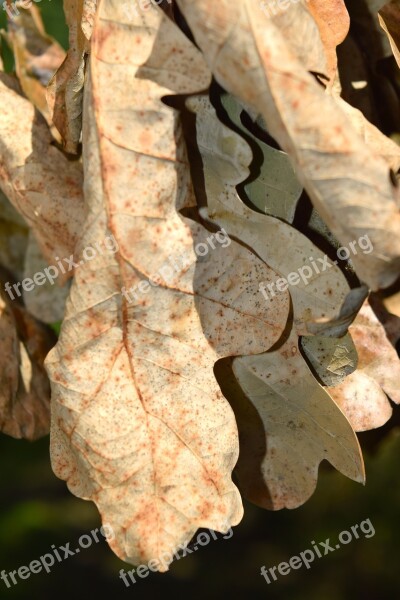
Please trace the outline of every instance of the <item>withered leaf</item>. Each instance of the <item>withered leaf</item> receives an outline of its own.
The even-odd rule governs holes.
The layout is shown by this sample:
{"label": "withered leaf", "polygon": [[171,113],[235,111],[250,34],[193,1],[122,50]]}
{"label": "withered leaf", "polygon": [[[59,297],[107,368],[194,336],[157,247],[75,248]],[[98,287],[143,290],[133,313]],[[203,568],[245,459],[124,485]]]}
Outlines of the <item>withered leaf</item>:
{"label": "withered leaf", "polygon": [[[328,282],[322,278],[312,277],[309,293],[306,281],[292,289],[294,327],[289,339],[273,351],[256,356],[236,358],[233,362],[233,369],[240,385],[257,413],[245,403],[235,411],[238,423],[241,445],[241,452],[237,469],[240,483],[246,497],[258,504],[270,508],[295,507],[306,501],[315,488],[319,461],[329,456],[332,463],[345,474],[358,480],[363,478],[362,460],[356,437],[345,417],[312,375],[298,349],[298,332],[306,329],[306,322],[310,315],[336,313],[338,307],[330,303],[328,288],[337,301],[341,282],[344,298],[347,287],[342,273],[332,265],[331,278]],[[217,121],[214,110],[205,97],[194,97],[187,101],[187,106],[196,113],[197,139],[203,162],[205,183],[210,218],[256,251],[258,255],[278,272],[286,276],[304,263],[306,258],[322,254],[302,234],[279,220],[253,212],[240,201],[235,186],[246,178],[247,166],[251,159],[249,148],[241,137]],[[301,434],[291,436],[291,425],[304,430]],[[298,413],[303,421],[295,423]],[[269,412],[276,414],[276,422]],[[269,299],[265,311],[269,312]]]}
{"label": "withered leaf", "polygon": [[293,223],[297,202],[302,194],[303,188],[297,178],[286,153],[270,146],[250,132],[243,124],[241,120],[242,107],[234,97],[228,94],[224,94],[221,101],[231,121],[245,133],[246,139],[251,138],[261,150],[262,156],[262,161],[259,167],[260,171],[257,177],[252,176],[252,180],[244,185],[244,189],[251,204],[265,214],[279,218],[289,223]]}
{"label": "withered leaf", "polygon": [[236,412],[241,443],[241,452],[236,470],[239,478],[240,488],[248,499],[259,505],[269,509],[296,508],[305,502],[315,490],[320,462],[325,459],[346,476],[359,482],[364,482],[364,469],[360,448],[355,434],[346,418],[311,373],[299,351],[297,335],[293,330],[286,341],[278,349],[256,356],[234,358],[233,370],[240,385],[255,409],[255,413],[245,404]]}
{"label": "withered leaf", "polygon": [[302,2],[287,2],[285,9],[276,6],[275,0],[269,0],[260,3],[263,13],[275,23],[277,27],[285,31],[286,37],[291,48],[308,71],[324,75],[329,78],[328,72],[329,72],[325,50],[321,37],[318,20],[314,17],[319,14],[315,5],[314,10],[310,10],[314,0],[307,0],[307,4]]}
{"label": "withered leaf", "polygon": [[23,438],[34,440],[48,434],[50,422],[50,385],[43,364],[45,357],[56,341],[54,333],[32,317],[27,312],[21,305],[6,299],[1,291],[0,302],[0,336],[2,347],[2,363],[0,371],[0,431],[15,438]]}
{"label": "withered leaf", "polygon": [[318,336],[313,336],[303,337],[300,342],[301,347],[311,366],[313,371],[318,377],[320,382],[326,386],[335,386],[342,382],[346,377],[356,369],[358,361],[358,355],[350,334],[347,334],[341,338],[337,338]]}
{"label": "withered leaf", "polygon": [[69,48],[66,58],[51,80],[47,92],[47,100],[53,121],[63,139],[66,152],[73,154],[77,153],[82,130],[82,110],[84,75],[86,58],[90,51],[90,41],[97,4],[97,0],[64,0],[64,9],[67,23],[69,27]]}
{"label": "withered leaf", "polygon": [[344,0],[325,0],[322,2],[319,0],[307,0],[307,8],[313,16],[317,24],[323,44],[325,52],[327,67],[327,76],[333,83],[337,68],[337,62],[336,47],[343,42],[348,33],[350,24],[350,20]]}
{"label": "withered leaf", "polygon": [[342,384],[328,389],[330,394],[346,415],[356,431],[363,431],[380,427],[390,418],[392,411],[390,404],[385,395],[386,393],[394,403],[400,403],[399,383],[400,379],[400,361],[394,348],[387,338],[384,328],[377,318],[367,300],[349,330],[357,350],[359,361],[357,370],[346,378]]}
{"label": "withered leaf", "polygon": [[[34,232],[42,251],[48,262],[53,264],[57,258],[69,257],[74,251],[76,242],[84,217],[82,190],[82,165],[76,161],[69,161],[63,153],[52,144],[52,137],[44,120],[35,110],[31,103],[14,91],[15,83],[10,76],[0,73],[0,103],[2,107],[0,114],[0,187],[4,193]],[[63,281],[73,273],[60,274],[59,282]]]}
{"label": "withered leaf", "polygon": [[119,557],[136,564],[159,558],[162,552],[172,552],[201,526],[224,531],[241,519],[243,507],[230,475],[238,457],[237,429],[234,416],[213,375],[214,362],[222,356],[265,351],[280,338],[290,309],[287,296],[277,300],[267,316],[258,294],[258,282],[271,276],[271,270],[248,250],[231,240],[203,252],[211,233],[201,225],[179,214],[178,208],[194,205],[185,147],[177,113],[160,100],[167,95],[192,93],[209,85],[210,74],[198,51],[161,11],[148,11],[129,20],[122,6],[110,0],[101,0],[93,35],[85,100],[84,137],[85,196],[89,207],[80,248],[100,242],[111,232],[118,244],[118,252],[100,254],[77,269],[59,342],[46,361],[52,384],[52,463],[56,474],[67,481],[72,493],[96,503],[104,520],[112,526],[117,537],[109,543]]}
{"label": "withered leaf", "polygon": [[[267,315],[270,311],[271,301],[284,295],[289,290],[293,304],[293,316],[296,330],[299,335],[308,335],[313,324],[316,333],[333,326],[337,320],[338,307],[345,303],[350,290],[344,275],[307,237],[291,226],[275,218],[252,211],[240,199],[235,186],[246,180],[252,158],[252,153],[247,143],[242,138],[219,121],[209,101],[203,97],[195,97],[187,100],[187,106],[196,113],[197,142],[203,162],[208,208],[202,212],[204,217],[224,228],[232,236],[238,239],[256,252],[277,274],[274,282],[264,281],[259,291]],[[347,320],[342,319],[333,335],[343,335],[356,313],[351,305],[351,310],[346,312]],[[281,276],[287,279],[290,274],[297,276],[295,285],[286,286],[286,290],[279,291],[276,285]],[[301,277],[299,273],[302,268],[308,268],[309,278]],[[317,270],[312,267],[313,262],[316,266],[325,262],[328,266]],[[271,283],[272,291],[267,287]]]}
{"label": "withered leaf", "polygon": [[362,112],[349,104],[339,97],[334,97],[343,111],[347,114],[358,134],[373,153],[383,158],[390,168],[396,173],[400,168],[400,146],[386,136],[376,127],[365,118]]}
{"label": "withered leaf", "polygon": [[372,154],[354,130],[345,114],[305,69],[274,22],[263,15],[257,0],[244,0],[240,4],[222,0],[218,5],[207,0],[176,0],[190,26],[194,36],[217,80],[224,88],[263,115],[268,130],[292,160],[298,175],[318,211],[343,246],[348,246],[362,235],[368,234],[375,252],[354,256],[353,262],[359,278],[373,289],[388,286],[398,278],[400,271],[400,216],[398,210],[398,189],[391,181],[388,168],[384,161]]}
{"label": "withered leaf", "polygon": [[46,35],[40,13],[37,6],[33,5],[28,10],[21,6],[18,8],[19,14],[8,20],[8,32],[4,35],[13,51],[17,75],[23,91],[26,96],[38,109],[45,118],[49,125],[51,125],[50,113],[46,102],[46,87],[54,73],[65,58],[65,50],[53,39]]}

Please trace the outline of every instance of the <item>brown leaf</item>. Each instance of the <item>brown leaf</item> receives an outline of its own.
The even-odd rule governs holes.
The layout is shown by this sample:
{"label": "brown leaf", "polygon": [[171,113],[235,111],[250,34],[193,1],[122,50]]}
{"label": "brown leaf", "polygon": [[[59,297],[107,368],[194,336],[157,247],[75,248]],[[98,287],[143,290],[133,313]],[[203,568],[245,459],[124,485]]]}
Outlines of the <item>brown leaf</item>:
{"label": "brown leaf", "polygon": [[32,102],[45,118],[48,124],[51,125],[51,120],[46,98],[46,86],[53,75],[64,59],[65,51],[54,39],[46,35],[40,13],[34,4],[28,9],[18,6],[19,14],[8,20],[8,31],[5,36],[13,51],[17,75],[24,93],[28,99]]}
{"label": "brown leaf", "polygon": [[358,353],[359,361],[357,370],[346,378],[342,384],[328,389],[332,397],[345,414],[356,431],[363,431],[380,427],[390,418],[392,411],[390,404],[385,394],[389,396],[393,402],[400,403],[399,383],[400,379],[400,361],[394,348],[387,338],[384,328],[366,301],[355,321],[349,329]]}
{"label": "brown leaf", "polygon": [[215,77],[222,86],[262,115],[271,134],[295,164],[298,177],[305,187],[315,207],[342,245],[347,247],[362,235],[368,234],[375,251],[367,255],[354,256],[353,261],[358,277],[373,289],[388,286],[398,278],[400,271],[400,216],[398,210],[398,191],[390,180],[388,167],[383,161],[371,153],[356,133],[348,119],[334,101],[305,69],[286,43],[284,32],[279,30],[274,23],[263,15],[256,0],[245,0],[238,5],[224,0],[217,4],[204,0],[194,3],[187,0],[177,1]]}
{"label": "brown leaf", "polygon": [[[202,216],[224,228],[227,232],[250,248],[276,272],[275,279],[262,282],[259,293],[268,315],[272,302],[289,291],[292,299],[294,324],[298,335],[323,332],[334,328],[333,335],[343,335],[356,314],[356,310],[365,297],[365,291],[351,291],[341,270],[326,257],[328,268],[315,270],[311,265],[325,262],[324,254],[304,235],[294,228],[278,219],[254,212],[243,203],[235,187],[247,179],[252,158],[251,150],[243,138],[220,122],[208,99],[197,97],[188,99],[187,105],[196,115],[197,142],[203,163],[208,208],[202,211]],[[280,292],[277,287],[281,277],[286,280],[293,275],[297,282]],[[349,303],[349,294],[351,299],[356,295],[356,303]],[[301,269],[308,269],[301,277]],[[339,308],[343,305],[344,309],[337,315]],[[274,285],[270,290],[268,284]],[[233,112],[229,112],[234,120]]]}
{"label": "brown leaf", "polygon": [[300,342],[300,346],[307,359],[309,364],[321,383],[326,386],[335,386],[343,382],[344,379],[356,369],[358,361],[357,351],[349,333],[341,338],[337,338],[318,336],[311,336],[303,337]]}
{"label": "brown leaf", "polygon": [[337,63],[336,47],[343,42],[348,33],[350,25],[350,19],[345,4],[343,0],[325,0],[322,2],[319,0],[307,0],[307,6],[316,21],[325,50],[327,66],[327,75],[332,83],[336,73]]}
{"label": "brown leaf", "polygon": [[86,58],[90,51],[90,41],[96,9],[97,0],[64,0],[64,10],[69,30],[69,48],[66,58],[50,82],[47,93],[47,100],[54,124],[62,136],[66,152],[77,155],[82,128],[82,112],[84,73]]}
{"label": "brown leaf", "polygon": [[[69,257],[74,251],[76,242],[84,217],[82,190],[82,165],[76,161],[69,161],[62,152],[54,146],[47,125],[28,100],[22,97],[11,88],[16,84],[11,77],[0,73],[0,103],[2,107],[0,114],[0,188],[32,229],[43,253],[50,264],[54,264],[57,258]],[[58,282],[61,283],[71,276],[72,272],[60,275]]]}
{"label": "brown leaf", "polygon": [[235,358],[233,362],[233,372],[254,409],[244,403],[236,410],[241,444],[241,452],[236,469],[241,489],[246,497],[256,504],[269,509],[296,508],[305,502],[315,490],[320,462],[325,459],[349,478],[363,483],[365,476],[361,451],[355,434],[347,420],[329,396],[312,375],[299,351],[297,335],[293,330],[286,341],[275,350],[256,356]]}
{"label": "brown leaf", "polygon": [[386,136],[376,127],[366,119],[362,112],[349,104],[339,97],[334,97],[343,111],[349,118],[358,134],[363,140],[370,150],[377,156],[383,158],[390,168],[396,173],[400,168],[400,146]]}
{"label": "brown leaf", "polygon": [[53,332],[38,321],[31,317],[23,307],[14,302],[7,300],[1,294],[0,301],[0,334],[3,359],[0,374],[0,430],[4,433],[13,437],[34,440],[48,434],[50,419],[50,385],[43,365],[46,355],[54,345],[56,338]]}
{"label": "brown leaf", "polygon": [[[159,558],[162,552],[172,552],[200,526],[224,531],[242,518],[240,496],[230,477],[238,455],[237,429],[233,413],[220,391],[213,374],[214,361],[225,355],[265,351],[282,335],[289,309],[287,298],[276,303],[267,317],[258,297],[258,282],[271,272],[253,253],[232,241],[203,253],[210,232],[198,223],[181,216],[177,209],[192,204],[192,190],[182,133],[177,113],[160,100],[167,95],[192,93],[209,85],[210,74],[198,51],[161,11],[147,11],[128,22],[123,6],[110,0],[101,0],[95,27],[85,100],[84,137],[85,193],[89,211],[80,248],[111,233],[118,244],[118,252],[99,255],[76,271],[59,342],[46,361],[52,382],[53,399],[51,448],[53,469],[75,495],[95,501],[105,522],[111,524],[117,537],[110,544],[119,557],[136,564]],[[169,276],[157,276],[158,271],[169,264]]]}
{"label": "brown leaf", "polygon": [[[323,74],[328,77],[328,68],[325,51],[321,38],[320,24],[310,8],[309,4],[306,5],[301,2],[294,2],[290,1],[285,9],[281,9],[276,4],[275,0],[268,0],[260,3],[263,13],[275,23],[278,28],[285,30],[288,42],[293,51],[308,71]],[[308,3],[313,2],[313,0],[307,0]],[[325,14],[316,16],[325,16]]]}

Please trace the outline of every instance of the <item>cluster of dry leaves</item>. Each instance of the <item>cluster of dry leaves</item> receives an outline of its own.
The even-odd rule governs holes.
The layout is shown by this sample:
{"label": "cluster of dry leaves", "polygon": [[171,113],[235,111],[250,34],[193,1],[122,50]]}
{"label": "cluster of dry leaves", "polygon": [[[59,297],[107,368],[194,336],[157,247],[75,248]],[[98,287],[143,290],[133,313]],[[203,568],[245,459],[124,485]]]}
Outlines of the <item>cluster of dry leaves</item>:
{"label": "cluster of dry leaves", "polygon": [[[391,417],[391,402],[400,403],[400,368],[395,346],[400,336],[400,304],[395,285],[400,273],[399,148],[387,135],[400,130],[399,118],[400,2],[348,1],[349,16],[343,0],[302,0],[269,17],[257,0],[180,0],[137,12],[127,11],[125,3],[112,0],[63,0],[71,37],[68,54],[45,33],[37,8],[23,9],[2,35],[14,53],[16,74],[0,72],[1,344],[0,426],[4,433],[33,440],[48,433],[51,382],[51,458],[54,471],[76,496],[94,501],[117,535],[110,544],[118,556],[135,565],[175,550],[201,527],[226,531],[242,519],[242,499],[231,475],[234,468],[242,496],[267,509],[294,508],[304,503],[315,490],[319,465],[324,458],[345,475],[363,483],[363,460],[355,432],[381,427]],[[99,255],[76,270],[71,286],[65,277],[11,300],[3,286],[33,275],[58,257],[82,257],[82,250],[113,234],[120,252]],[[275,281],[327,253],[331,268],[265,302],[258,286]],[[184,255],[192,258],[171,280],[128,303],[120,292],[153,277],[168,258]],[[368,234],[374,252],[356,254],[346,266],[333,263],[336,249]],[[193,249],[219,228],[224,228],[233,242],[199,258]],[[63,320],[58,343],[48,324]]]}

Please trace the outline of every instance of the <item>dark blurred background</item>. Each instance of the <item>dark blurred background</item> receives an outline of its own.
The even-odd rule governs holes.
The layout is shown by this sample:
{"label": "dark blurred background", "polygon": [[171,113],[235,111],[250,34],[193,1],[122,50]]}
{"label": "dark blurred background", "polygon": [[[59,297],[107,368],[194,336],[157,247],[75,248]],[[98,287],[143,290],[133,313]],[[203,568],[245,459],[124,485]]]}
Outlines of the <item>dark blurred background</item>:
{"label": "dark blurred background", "polygon": [[[174,563],[167,574],[150,574],[127,589],[119,576],[119,570],[131,568],[115,557],[104,540],[54,566],[49,574],[41,572],[9,588],[0,579],[0,598],[82,598],[106,595],[121,598],[161,598],[170,593],[177,598],[218,598],[223,594],[235,593],[238,597],[304,600],[391,599],[400,597],[400,484],[399,477],[400,445],[399,408],[396,416],[380,431],[359,435],[366,462],[367,486],[363,487],[345,478],[325,464],[321,466],[317,491],[303,507],[293,511],[268,512],[246,503],[244,520],[234,530],[233,537],[225,541],[219,533],[217,540]],[[94,505],[71,496],[64,483],[52,474],[48,453],[49,438],[33,443],[13,440],[0,434],[0,570],[13,571],[51,551],[52,544],[58,547],[68,542],[76,549],[78,537],[101,525]],[[361,534],[360,538],[314,562],[308,571],[304,566],[268,585],[260,574],[260,566],[272,567],[310,547],[310,541],[323,542],[328,538],[335,543],[340,532],[370,518],[376,534],[368,539]],[[48,31],[66,47],[68,38],[60,0],[43,0],[39,5]],[[4,12],[0,9],[0,26],[5,27]]]}

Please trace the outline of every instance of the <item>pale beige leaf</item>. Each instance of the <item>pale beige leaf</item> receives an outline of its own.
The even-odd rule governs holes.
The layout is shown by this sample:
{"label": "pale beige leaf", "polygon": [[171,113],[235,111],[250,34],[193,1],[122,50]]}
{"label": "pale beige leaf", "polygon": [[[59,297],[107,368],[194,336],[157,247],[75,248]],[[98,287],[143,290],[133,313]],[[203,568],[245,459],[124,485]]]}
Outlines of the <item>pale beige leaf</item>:
{"label": "pale beige leaf", "polygon": [[381,131],[366,119],[362,112],[349,104],[339,97],[335,96],[337,102],[343,111],[347,115],[358,134],[364,141],[367,147],[377,156],[383,158],[390,168],[396,173],[400,168],[400,146],[382,133]]}
{"label": "pale beige leaf", "polygon": [[[2,108],[0,112],[0,187],[16,209],[24,218],[26,222],[33,230],[43,253],[49,263],[54,263],[57,256],[61,258],[68,257],[74,252],[77,236],[80,231],[84,217],[82,190],[82,165],[76,161],[69,161],[61,151],[54,146],[46,123],[28,100],[22,97],[10,87],[14,85],[13,79],[4,74],[0,74],[0,104]],[[69,272],[65,275],[61,274],[58,280],[61,283],[73,273]]]}
{"label": "pale beige leaf", "polygon": [[[187,106],[196,113],[197,142],[203,162],[208,208],[201,212],[203,216],[225,228],[228,234],[238,239],[254,250],[279,276],[271,283],[275,284],[282,277],[286,278],[292,273],[297,276],[297,284],[288,286],[293,302],[293,316],[296,330],[299,335],[308,335],[313,324],[316,333],[321,332],[330,327],[336,322],[341,305],[346,301],[350,289],[344,276],[338,267],[331,261],[324,257],[322,252],[299,231],[278,219],[252,211],[240,199],[235,186],[247,179],[249,171],[248,167],[252,160],[252,153],[247,143],[237,134],[219,121],[208,99],[200,96],[187,101]],[[259,291],[260,297],[267,315],[271,308],[271,301],[281,296],[285,292],[279,292],[275,286],[270,292],[267,287],[270,281],[265,281]],[[343,335],[351,321],[355,316],[354,305],[349,310],[339,315],[341,321],[334,335]],[[298,272],[306,266],[312,276],[302,278]],[[318,273],[312,265],[317,265],[324,263]],[[349,320],[343,320],[344,313]]]}
{"label": "pale beige leaf", "polygon": [[[233,241],[218,245],[196,260],[194,248],[211,236],[203,226],[180,215],[177,209],[192,203],[192,192],[185,147],[177,113],[162,102],[162,96],[191,93],[209,86],[210,74],[198,51],[161,11],[147,11],[131,20],[121,5],[109,0],[101,0],[94,31],[85,100],[84,139],[85,193],[89,210],[80,249],[112,233],[119,245],[118,252],[99,255],[76,271],[59,342],[46,361],[53,391],[51,455],[55,474],[66,480],[72,493],[96,503],[104,521],[111,525],[117,537],[109,543],[118,556],[134,564],[157,560],[163,552],[172,552],[201,526],[224,531],[243,517],[240,496],[230,477],[238,456],[237,428],[232,410],[219,389],[213,373],[214,362],[222,356],[265,351],[281,337],[290,310],[287,294],[276,301],[267,315],[258,296],[258,283],[272,271],[248,250]],[[157,273],[169,263],[169,276],[162,277]]]}
{"label": "pale beige leaf", "polygon": [[329,393],[347,417],[354,430],[360,432],[375,429],[384,425],[392,417],[392,409],[386,395],[377,380],[368,376],[361,370],[356,370],[340,385],[329,389]]}
{"label": "pale beige leaf", "polygon": [[235,358],[233,362],[233,372],[252,406],[244,403],[236,409],[241,445],[241,452],[236,470],[241,490],[249,500],[268,509],[296,508],[305,502],[315,490],[320,461],[327,460],[347,477],[359,482],[364,482],[364,469],[360,448],[355,434],[346,418],[311,373],[299,351],[297,336],[293,330],[285,343],[275,350],[256,356]]}
{"label": "pale beige leaf", "polygon": [[293,53],[285,39],[285,31],[278,28],[273,21],[263,15],[256,0],[244,0],[239,4],[223,0],[217,4],[204,0],[176,0],[180,7],[215,77],[222,86],[263,116],[269,132],[293,161],[298,177],[305,187],[317,210],[343,246],[347,246],[363,235],[368,234],[375,251],[367,255],[359,254],[353,258],[355,269],[360,279],[373,289],[388,286],[398,278],[400,271],[400,217],[398,209],[398,190],[391,181],[388,168],[384,161],[373,155],[360,138],[341,109],[306,70]]}
{"label": "pale beige leaf", "polygon": [[356,431],[363,431],[376,428],[382,425],[390,418],[392,411],[390,404],[385,395],[386,393],[394,403],[400,403],[400,392],[399,388],[400,376],[400,361],[394,348],[387,338],[384,328],[366,301],[359,314],[349,330],[357,350],[359,358],[359,362],[357,370],[346,378],[340,385],[329,389],[330,394],[346,415]]}
{"label": "pale beige leaf", "polygon": [[[96,11],[97,4],[97,0],[83,0],[81,27],[83,33],[87,40],[90,42],[93,29]],[[64,7],[69,13],[69,6],[64,3]]]}
{"label": "pale beige leaf", "polygon": [[[316,7],[314,7],[314,11],[310,9],[315,0],[302,0],[295,2],[291,0],[287,2],[285,8],[279,6],[275,0],[264,0],[260,5],[263,13],[275,23],[278,28],[285,30],[287,39],[292,49],[304,66],[308,71],[323,74],[329,78],[329,71],[325,49],[321,39],[320,24],[315,17],[317,12]],[[325,18],[325,12],[319,8],[318,16]]]}

